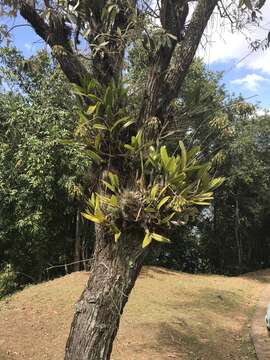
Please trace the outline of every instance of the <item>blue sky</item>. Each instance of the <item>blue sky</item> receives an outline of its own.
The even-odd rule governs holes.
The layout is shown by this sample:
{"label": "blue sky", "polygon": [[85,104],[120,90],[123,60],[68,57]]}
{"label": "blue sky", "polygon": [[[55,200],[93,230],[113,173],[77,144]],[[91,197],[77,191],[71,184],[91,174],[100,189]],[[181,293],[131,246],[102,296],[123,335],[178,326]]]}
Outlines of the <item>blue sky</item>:
{"label": "blue sky", "polygon": [[[263,108],[270,109],[270,74],[264,71],[260,70],[252,70],[247,66],[244,65],[240,66],[236,66],[237,61],[233,60],[221,61],[217,61],[208,65],[209,69],[216,71],[223,71],[224,75],[221,82],[226,84],[226,88],[229,93],[240,94],[246,99],[251,102],[258,105]],[[270,52],[268,49],[269,62],[270,64]]]}
{"label": "blue sky", "polygon": [[217,16],[212,19],[206,33],[207,42],[204,42],[204,46],[199,49],[198,53],[204,60],[211,70],[225,71],[223,81],[226,85],[227,90],[232,93],[241,94],[250,101],[254,103],[259,103],[262,108],[270,109],[270,48],[264,51],[260,50],[256,52],[252,52],[246,37],[252,41],[266,38],[270,27],[270,1],[267,1],[265,5],[262,9],[262,19],[260,26],[252,25],[240,32],[236,32],[232,33],[229,21],[225,19],[221,20]]}
{"label": "blue sky", "polygon": [[[246,35],[252,39],[263,38],[267,35],[267,29],[270,29],[270,1],[268,1],[264,8],[264,16],[261,28],[253,27],[245,30],[245,34],[239,33],[231,33],[229,26],[212,21],[207,32],[207,44],[202,47],[198,50],[198,56],[203,58],[209,69],[224,72],[223,82],[230,93],[241,94],[251,102],[259,104],[263,108],[270,109],[270,49],[251,53],[248,43],[245,38]],[[25,56],[29,56],[46,45],[39,37],[35,35],[31,27],[26,26],[13,29],[13,39],[16,46],[22,50]],[[24,24],[23,18],[17,17],[15,24]],[[14,19],[11,23],[9,20],[9,25],[14,24]]]}

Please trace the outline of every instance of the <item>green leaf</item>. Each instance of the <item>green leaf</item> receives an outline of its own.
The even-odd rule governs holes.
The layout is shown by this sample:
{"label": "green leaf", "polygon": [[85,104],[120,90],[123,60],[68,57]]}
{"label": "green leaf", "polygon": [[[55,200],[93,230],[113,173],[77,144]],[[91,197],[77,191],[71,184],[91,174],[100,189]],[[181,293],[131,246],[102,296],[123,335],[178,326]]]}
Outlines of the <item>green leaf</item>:
{"label": "green leaf", "polygon": [[95,195],[94,202],[95,205],[94,210],[95,215],[98,210],[99,212],[100,207],[100,203],[99,199],[97,195]]}
{"label": "green leaf", "polygon": [[108,130],[108,129],[105,125],[97,123],[93,125],[93,128],[100,130]]}
{"label": "green leaf", "polygon": [[187,158],[189,162],[195,158],[200,152],[201,151],[200,146],[193,146],[187,153]]}
{"label": "green leaf", "polygon": [[108,10],[108,14],[110,14],[114,7],[115,8],[117,9],[117,5],[113,4],[114,5],[109,5],[108,8],[107,12]]}
{"label": "green leaf", "polygon": [[147,207],[143,210],[146,212],[152,213],[156,213],[156,209],[155,209],[151,207]]}
{"label": "green leaf", "polygon": [[169,161],[169,157],[167,151],[166,146],[162,146],[160,149],[160,154],[163,165],[163,166],[166,170],[167,166],[167,165]]}
{"label": "green leaf", "polygon": [[111,225],[110,223],[110,228],[113,234],[116,234],[121,232],[119,228],[113,223]]}
{"label": "green leaf", "polygon": [[151,242],[152,240],[152,235],[148,232],[150,231],[146,231],[146,233],[142,244],[142,248],[144,248],[148,246]]}
{"label": "green leaf", "polygon": [[101,137],[100,133],[96,135],[95,140],[95,149],[98,150],[100,149],[101,141]]}
{"label": "green leaf", "polygon": [[113,207],[117,207],[118,205],[117,200],[115,203],[115,197],[113,198],[114,197],[110,197],[112,198],[104,196],[99,194],[97,194],[97,195],[101,202]]}
{"label": "green leaf", "polygon": [[110,121],[112,121],[113,117],[113,115],[112,108],[110,106],[106,106],[106,109],[105,109],[107,116]]}
{"label": "green leaf", "polygon": [[175,176],[171,179],[170,180],[169,182],[172,184],[178,185],[182,184],[182,182],[186,179],[186,175],[183,171],[183,173],[181,173]]}
{"label": "green leaf", "polygon": [[114,195],[112,195],[111,198],[111,202],[112,206],[117,207],[118,207],[118,200],[116,196]]}
{"label": "green leaf", "polygon": [[99,83],[94,81],[95,80],[90,80],[87,85],[87,87],[88,93],[94,89],[96,88],[100,88],[100,87]]}
{"label": "green leaf", "polygon": [[88,198],[87,203],[87,204],[93,211],[95,208],[95,195],[93,192],[91,195],[91,198]]}
{"label": "green leaf", "polygon": [[88,220],[92,221],[92,222],[100,224],[104,222],[105,221],[105,217],[100,214],[99,215],[95,214],[95,215],[88,213],[83,213],[82,211],[81,215]]}
{"label": "green leaf", "polygon": [[84,124],[88,122],[89,120],[87,116],[81,111],[79,111],[79,124]]}
{"label": "green leaf", "polygon": [[109,41],[105,41],[101,43],[97,46],[98,49],[99,47],[99,49],[103,47],[103,48],[107,46],[106,45],[110,44],[109,43]]}
{"label": "green leaf", "polygon": [[102,181],[103,183],[106,187],[107,188],[111,190],[113,192],[115,192],[115,187],[111,184],[110,184],[107,182],[103,180]]}
{"label": "green leaf", "polygon": [[167,33],[168,36],[174,40],[177,41],[178,39],[176,36],[170,33]]}
{"label": "green leaf", "polygon": [[115,122],[113,126],[112,126],[110,130],[111,132],[119,125],[123,123],[124,123],[123,127],[127,127],[130,125],[125,125],[130,122],[131,122],[131,124],[135,122],[134,120],[130,120],[130,117],[128,116],[124,116],[126,117],[121,118]]}
{"label": "green leaf", "polygon": [[132,146],[128,144],[124,144],[124,148],[125,148],[130,151],[133,152],[135,151],[135,148]]}
{"label": "green leaf", "polygon": [[156,196],[159,189],[159,185],[157,184],[155,185],[151,188],[150,197],[153,201],[154,200]]}
{"label": "green leaf", "polygon": [[192,201],[193,204],[202,206],[206,206],[210,205],[210,202],[208,201]]}
{"label": "green leaf", "polygon": [[171,242],[170,239],[165,237],[161,235],[156,233],[152,233],[151,236],[153,239],[160,242],[169,243]]}
{"label": "green leaf", "polygon": [[97,102],[101,102],[101,99],[95,95],[91,93],[87,94],[87,96],[88,98]]}
{"label": "green leaf", "polygon": [[174,211],[173,213],[172,213],[161,220],[161,224],[166,224],[167,223],[174,217],[175,213]]}
{"label": "green leaf", "polygon": [[159,211],[161,207],[169,200],[170,200],[171,196],[167,196],[165,197],[158,203],[157,208]]}
{"label": "green leaf", "polygon": [[103,161],[103,160],[97,153],[93,151],[88,149],[89,150],[86,150],[84,151],[87,156],[88,154],[90,158],[94,161],[98,163],[104,162]]}
{"label": "green leaf", "polygon": [[179,146],[181,150],[181,168],[183,171],[186,167],[187,161],[187,154],[186,149],[183,142],[181,141],[179,141]]}
{"label": "green leaf", "polygon": [[97,107],[98,103],[94,104],[96,105],[90,105],[87,110],[87,114],[89,114],[90,115],[94,113]]}
{"label": "green leaf", "polygon": [[193,197],[192,199],[191,197],[191,203],[198,205],[209,205],[211,201],[212,199],[213,201],[213,193],[211,192],[207,192],[209,193],[203,193]]}
{"label": "green leaf", "polygon": [[115,242],[117,242],[119,239],[121,235],[121,232],[119,232],[115,234],[114,235]]}
{"label": "green leaf", "polygon": [[140,129],[137,133],[136,138],[135,136],[136,141],[136,145],[139,146],[141,146],[142,135],[142,131]]}
{"label": "green leaf", "polygon": [[130,126],[135,123],[135,120],[130,120],[126,122],[125,122],[123,126],[121,127],[126,128]]}
{"label": "green leaf", "polygon": [[224,183],[225,179],[224,177],[220,177],[212,179],[209,183],[209,185],[208,189],[214,190],[215,189],[222,185]]}
{"label": "green leaf", "polygon": [[72,85],[74,95],[75,94],[81,96],[86,96],[84,89],[80,86],[74,83]]}
{"label": "green leaf", "polygon": [[112,173],[113,172],[109,172],[108,175],[110,179],[111,183],[115,188],[119,188],[119,179],[117,175]]}
{"label": "green leaf", "polygon": [[207,163],[195,165],[192,165],[186,168],[185,171],[186,173],[193,172],[201,170],[203,170],[203,173],[205,169],[209,170],[209,162],[207,162]]}
{"label": "green leaf", "polygon": [[80,145],[79,143],[73,140],[67,139],[59,139],[58,142],[59,144],[64,145],[76,146]]}
{"label": "green leaf", "polygon": [[174,156],[172,156],[169,161],[167,165],[168,171],[171,176],[175,173],[177,168],[176,159]]}
{"label": "green leaf", "polygon": [[[108,86],[106,90],[106,92],[104,98],[104,103],[105,107],[110,107],[111,109],[112,105],[112,99],[113,97],[112,90],[111,86]],[[107,41],[106,43],[108,43]]]}
{"label": "green leaf", "polygon": [[207,189],[209,189],[210,180],[210,176],[209,176],[208,172],[205,172],[201,178],[201,186],[199,186],[203,189],[201,190],[207,191]]}
{"label": "green leaf", "polygon": [[207,174],[211,167],[211,164],[208,162],[206,163],[198,170],[197,177],[198,179],[202,179],[205,174]]}

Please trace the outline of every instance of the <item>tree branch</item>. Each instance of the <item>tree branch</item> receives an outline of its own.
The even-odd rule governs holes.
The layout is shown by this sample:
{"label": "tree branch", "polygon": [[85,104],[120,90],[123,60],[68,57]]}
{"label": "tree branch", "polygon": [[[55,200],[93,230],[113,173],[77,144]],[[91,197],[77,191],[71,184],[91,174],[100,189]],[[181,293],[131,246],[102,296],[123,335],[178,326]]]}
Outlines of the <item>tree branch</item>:
{"label": "tree branch", "polygon": [[162,91],[164,97],[159,105],[158,115],[162,117],[163,113],[166,112],[171,101],[177,97],[191,63],[194,57],[207,24],[219,0],[199,0],[188,27],[184,39],[179,45],[181,54],[178,58],[175,66],[167,73]]}
{"label": "tree branch", "polygon": [[139,115],[138,125],[141,126],[152,116],[156,116],[157,108],[158,108],[162,89],[162,85],[174,51],[178,40],[181,41],[183,36],[183,32],[188,14],[188,2],[185,0],[161,0],[160,9],[160,20],[166,36],[170,36],[170,44],[162,45],[151,54],[153,62],[149,70],[148,78],[142,104]]}
{"label": "tree branch", "polygon": [[20,7],[20,14],[33,28],[38,35],[51,47],[53,54],[58,61],[63,71],[71,83],[72,82],[81,86],[83,78],[90,75],[89,74],[85,67],[79,60],[76,54],[74,54],[69,38],[70,34],[70,30],[66,25],[63,18],[52,14],[51,17],[50,24],[47,24],[41,16],[36,12],[35,8],[24,1],[22,1]]}

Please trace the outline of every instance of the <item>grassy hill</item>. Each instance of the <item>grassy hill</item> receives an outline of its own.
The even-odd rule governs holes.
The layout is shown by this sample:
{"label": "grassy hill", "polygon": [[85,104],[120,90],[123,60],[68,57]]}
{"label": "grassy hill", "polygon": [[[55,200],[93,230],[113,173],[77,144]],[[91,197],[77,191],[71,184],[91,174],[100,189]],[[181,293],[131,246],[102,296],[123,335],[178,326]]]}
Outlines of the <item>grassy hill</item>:
{"label": "grassy hill", "polygon": [[[193,275],[169,271],[163,268],[144,268],[131,295],[122,320],[118,336],[115,342],[112,360],[148,360],[183,359],[211,360],[230,359],[256,359],[249,335],[249,321],[266,278],[270,276],[268,272],[259,272],[232,278],[220,276]],[[87,281],[88,273],[76,273],[45,283],[29,287],[6,300],[0,302],[0,360],[62,360],[66,338],[67,337],[75,303]]]}

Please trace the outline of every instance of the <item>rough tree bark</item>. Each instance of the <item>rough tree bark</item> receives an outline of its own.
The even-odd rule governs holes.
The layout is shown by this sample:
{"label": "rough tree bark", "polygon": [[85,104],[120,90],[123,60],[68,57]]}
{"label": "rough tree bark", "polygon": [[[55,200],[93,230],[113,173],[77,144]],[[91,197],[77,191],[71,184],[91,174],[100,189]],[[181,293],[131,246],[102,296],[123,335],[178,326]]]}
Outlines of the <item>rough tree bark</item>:
{"label": "rough tree bark", "polygon": [[21,1],[20,11],[20,15],[29,23],[30,23],[36,33],[51,47],[53,54],[58,61],[64,73],[67,77],[70,82],[82,85],[83,79],[90,77],[89,73],[86,68],[82,63],[74,52],[69,40],[69,30],[64,21],[58,23],[58,27],[47,24],[41,16],[37,12],[34,7],[25,1]]}
{"label": "rough tree bark", "polygon": [[106,234],[100,226],[97,226],[96,233],[96,243],[94,255],[94,260],[87,285],[76,306],[75,314],[66,347],[65,360],[109,360],[112,349],[112,345],[118,330],[121,315],[129,295],[140,272],[145,254],[141,245],[143,234],[135,230],[115,243],[111,235]]}

